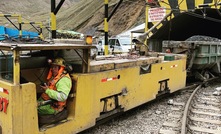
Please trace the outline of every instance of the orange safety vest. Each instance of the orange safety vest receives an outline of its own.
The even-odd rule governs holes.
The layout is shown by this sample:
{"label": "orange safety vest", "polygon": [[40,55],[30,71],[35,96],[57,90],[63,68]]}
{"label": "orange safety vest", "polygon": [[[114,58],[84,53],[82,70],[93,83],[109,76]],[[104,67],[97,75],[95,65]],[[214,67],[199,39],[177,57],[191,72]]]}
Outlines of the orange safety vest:
{"label": "orange safety vest", "polygon": [[[69,74],[68,73],[66,74],[63,73],[64,69],[64,67],[61,67],[57,76],[53,78],[52,75],[52,71],[50,68],[49,73],[47,79],[49,80],[48,83],[48,85],[49,89],[57,91],[56,84],[62,77],[66,77],[70,78]],[[53,105],[51,105],[54,109],[58,111],[62,111],[66,105],[66,101],[62,102],[61,101],[57,101],[53,103],[51,104]],[[46,101],[46,100],[50,100],[51,99],[46,93],[42,93],[41,98]]]}

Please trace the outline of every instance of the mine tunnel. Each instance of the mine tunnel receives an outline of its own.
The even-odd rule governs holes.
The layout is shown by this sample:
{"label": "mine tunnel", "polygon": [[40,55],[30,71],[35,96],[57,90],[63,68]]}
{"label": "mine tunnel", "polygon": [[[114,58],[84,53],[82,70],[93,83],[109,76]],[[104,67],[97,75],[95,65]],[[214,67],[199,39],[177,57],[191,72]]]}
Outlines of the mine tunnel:
{"label": "mine tunnel", "polygon": [[187,12],[181,13],[166,23],[164,23],[162,27],[155,32],[153,36],[152,35],[150,39],[154,39],[171,40],[185,40],[190,37],[194,35],[203,35],[217,38],[221,39],[220,28],[221,30],[221,14],[220,10],[214,9],[208,9],[204,10],[202,9],[198,9],[193,12]]}
{"label": "mine tunnel", "polygon": [[190,11],[177,14],[174,18],[169,21],[166,21],[162,22],[162,26],[157,30],[153,30],[153,34],[149,39],[149,43],[153,51],[161,51],[161,43],[164,39],[165,40],[183,41],[195,35],[199,35],[208,36],[216,38],[221,39],[220,28],[221,30],[221,11],[217,9],[205,8],[207,9],[197,9],[193,11]]}

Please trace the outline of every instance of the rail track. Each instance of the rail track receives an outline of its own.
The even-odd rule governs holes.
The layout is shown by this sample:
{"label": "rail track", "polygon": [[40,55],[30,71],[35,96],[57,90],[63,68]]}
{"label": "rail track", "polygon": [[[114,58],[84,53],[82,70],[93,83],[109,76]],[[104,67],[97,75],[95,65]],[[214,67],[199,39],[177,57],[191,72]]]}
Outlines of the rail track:
{"label": "rail track", "polygon": [[159,132],[161,134],[209,134],[213,133],[216,134],[220,134],[221,132],[221,120],[220,122],[221,114],[221,108],[220,104],[221,98],[221,81],[216,79],[211,79],[206,82],[201,83],[195,88],[191,87],[187,90],[184,91],[188,93],[189,93],[189,98],[184,99],[170,100],[168,102],[171,106],[171,110],[173,111],[169,114],[167,119],[163,124]]}

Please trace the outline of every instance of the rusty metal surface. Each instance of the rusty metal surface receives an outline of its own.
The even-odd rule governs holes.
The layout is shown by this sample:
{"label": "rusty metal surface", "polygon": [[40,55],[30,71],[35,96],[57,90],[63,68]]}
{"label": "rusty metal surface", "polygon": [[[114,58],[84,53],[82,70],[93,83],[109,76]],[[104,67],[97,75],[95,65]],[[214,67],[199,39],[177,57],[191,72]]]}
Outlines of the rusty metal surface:
{"label": "rusty metal surface", "polygon": [[51,50],[68,49],[87,49],[96,48],[96,46],[88,45],[77,44],[61,43],[53,43],[49,44],[51,43],[43,44],[27,44],[11,43],[0,43],[0,49],[7,50],[19,49],[20,50]]}

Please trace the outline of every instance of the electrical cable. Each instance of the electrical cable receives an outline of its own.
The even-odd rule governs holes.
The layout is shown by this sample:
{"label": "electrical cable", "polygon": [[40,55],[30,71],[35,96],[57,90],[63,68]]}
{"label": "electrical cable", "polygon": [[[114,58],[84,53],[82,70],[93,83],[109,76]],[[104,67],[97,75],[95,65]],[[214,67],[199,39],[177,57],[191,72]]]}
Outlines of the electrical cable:
{"label": "electrical cable", "polygon": [[182,0],[178,5],[179,8],[180,4],[182,4],[184,0]]}

